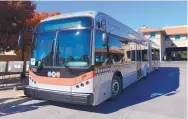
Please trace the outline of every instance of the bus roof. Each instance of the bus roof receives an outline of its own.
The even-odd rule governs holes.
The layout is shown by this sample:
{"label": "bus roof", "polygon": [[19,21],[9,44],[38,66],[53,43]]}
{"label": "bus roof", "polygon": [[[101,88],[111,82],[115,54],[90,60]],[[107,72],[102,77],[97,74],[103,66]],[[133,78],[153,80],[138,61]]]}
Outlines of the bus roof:
{"label": "bus roof", "polygon": [[54,20],[59,19],[68,18],[82,16],[89,16],[94,18],[99,12],[95,11],[80,11],[82,12],[77,12],[62,14],[58,15],[46,18],[47,19],[41,20],[41,22],[46,21]]}
{"label": "bus roof", "polygon": [[117,29],[119,30],[113,31],[115,35],[119,35],[120,36],[131,40],[132,41],[138,42],[136,41],[139,40],[143,40],[147,41],[148,40],[143,34],[132,29],[126,25],[122,23],[108,15],[107,15],[104,13],[96,11],[82,11],[80,12],[76,12],[64,14],[62,14],[50,17],[43,20],[41,22],[53,20],[60,19],[75,17],[84,16],[88,16],[94,18],[94,19],[98,17],[98,16],[102,16],[103,18],[108,19],[109,22],[115,26],[119,28]]}

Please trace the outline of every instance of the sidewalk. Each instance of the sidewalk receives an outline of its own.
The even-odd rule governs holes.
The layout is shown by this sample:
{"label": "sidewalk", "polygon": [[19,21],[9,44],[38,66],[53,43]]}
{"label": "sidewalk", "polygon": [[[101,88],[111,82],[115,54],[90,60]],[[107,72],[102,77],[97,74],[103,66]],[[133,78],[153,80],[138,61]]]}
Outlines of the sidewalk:
{"label": "sidewalk", "polygon": [[23,94],[23,90],[16,91],[14,90],[8,90],[4,91],[0,91],[0,110],[3,109],[11,107],[15,105],[17,105],[28,101],[32,99],[31,98],[25,97],[24,92]]}
{"label": "sidewalk", "polygon": [[[20,78],[18,74],[14,75],[8,76],[7,75],[5,79],[1,79],[0,77],[0,110],[6,108],[16,105],[23,103],[27,101],[31,100],[31,98],[28,98],[24,96],[24,94],[23,90],[15,90],[15,87],[22,87]],[[24,78],[23,80],[25,80]]]}

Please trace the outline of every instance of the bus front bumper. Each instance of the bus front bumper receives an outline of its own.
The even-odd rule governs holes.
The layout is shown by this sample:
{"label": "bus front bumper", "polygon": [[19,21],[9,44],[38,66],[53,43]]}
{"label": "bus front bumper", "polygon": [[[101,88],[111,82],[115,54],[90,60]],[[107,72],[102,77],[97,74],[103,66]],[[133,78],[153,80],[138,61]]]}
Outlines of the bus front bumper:
{"label": "bus front bumper", "polygon": [[75,93],[59,91],[50,90],[42,89],[34,87],[27,86],[25,87],[24,88],[24,93],[25,95],[30,97],[42,99],[55,101],[69,103],[75,104],[88,105],[92,105],[93,103],[93,94],[91,93]]}

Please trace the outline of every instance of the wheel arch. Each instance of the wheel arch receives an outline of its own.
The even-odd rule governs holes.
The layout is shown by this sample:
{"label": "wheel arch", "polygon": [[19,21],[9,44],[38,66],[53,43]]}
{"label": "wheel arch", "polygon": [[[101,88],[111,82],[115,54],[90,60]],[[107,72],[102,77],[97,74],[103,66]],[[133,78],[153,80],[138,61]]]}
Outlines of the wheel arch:
{"label": "wheel arch", "polygon": [[119,71],[115,71],[113,75],[113,77],[116,76],[120,77],[122,87],[123,89],[123,77],[121,72]]}

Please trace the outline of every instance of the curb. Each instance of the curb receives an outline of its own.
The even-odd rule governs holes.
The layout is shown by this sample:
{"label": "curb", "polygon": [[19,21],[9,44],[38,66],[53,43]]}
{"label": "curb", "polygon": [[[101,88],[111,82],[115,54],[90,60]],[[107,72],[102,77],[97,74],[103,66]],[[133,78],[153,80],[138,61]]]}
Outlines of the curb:
{"label": "curb", "polygon": [[0,104],[0,110],[4,109],[9,108],[16,105],[21,104],[28,101],[32,100],[32,98],[27,97],[23,97],[23,98],[13,101],[14,102],[4,103]]}

